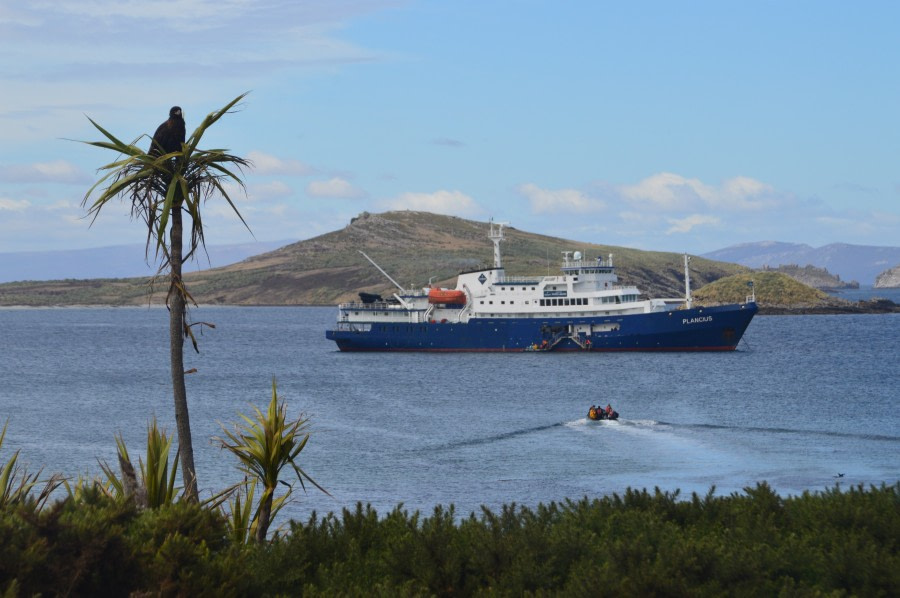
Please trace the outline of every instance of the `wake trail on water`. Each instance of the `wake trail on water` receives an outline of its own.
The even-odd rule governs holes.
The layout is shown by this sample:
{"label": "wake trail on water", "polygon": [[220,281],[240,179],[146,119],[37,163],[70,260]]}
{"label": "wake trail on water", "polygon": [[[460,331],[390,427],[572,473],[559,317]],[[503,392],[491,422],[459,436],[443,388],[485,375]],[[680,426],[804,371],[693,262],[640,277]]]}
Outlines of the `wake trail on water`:
{"label": "wake trail on water", "polygon": [[582,428],[586,431],[593,429],[612,428],[632,429],[649,428],[655,426],[659,423],[653,420],[609,420],[594,421],[584,418],[560,422],[505,432],[483,437],[448,443],[433,447],[429,450],[440,451],[483,445],[546,431],[551,429],[563,427],[575,429]]}
{"label": "wake trail on water", "polygon": [[564,426],[568,422],[560,422],[551,424],[533,427],[501,433],[485,437],[472,439],[444,444],[434,447],[432,450],[438,451],[482,445],[544,431],[555,428]]}
{"label": "wake trail on water", "polygon": [[658,424],[679,428],[704,430],[702,429],[717,430],[734,430],[783,434],[794,434],[799,435],[822,436],[832,438],[841,438],[895,442],[900,442],[900,437],[887,435],[840,432],[821,430],[798,429],[777,427],[749,426],[737,426],[714,424],[681,424],[662,422]]}
{"label": "wake trail on water", "polygon": [[663,424],[654,420],[627,420],[623,419],[611,420],[591,420],[587,418],[583,418],[569,422],[565,422],[564,425],[571,428],[583,428],[588,429],[599,428],[597,429],[608,428],[617,429],[622,431],[650,429],[661,425],[668,429],[668,424]]}
{"label": "wake trail on water", "polygon": [[735,426],[712,424],[675,423],[653,420],[607,420],[593,421],[586,418],[559,422],[504,432],[482,437],[443,444],[425,450],[442,451],[484,445],[564,427],[583,432],[592,432],[596,430],[606,430],[635,435],[660,434],[669,435],[676,430],[734,430],[782,434],[807,435],[893,442],[900,442],[900,437],[885,435],[865,434],[773,427],[749,426]]}

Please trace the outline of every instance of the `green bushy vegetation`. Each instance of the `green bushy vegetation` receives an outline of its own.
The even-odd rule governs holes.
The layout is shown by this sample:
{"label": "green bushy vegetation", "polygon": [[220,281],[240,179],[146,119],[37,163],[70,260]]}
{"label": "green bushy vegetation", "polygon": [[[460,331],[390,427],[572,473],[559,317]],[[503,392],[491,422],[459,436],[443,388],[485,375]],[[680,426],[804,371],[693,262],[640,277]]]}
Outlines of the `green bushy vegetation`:
{"label": "green bushy vegetation", "polygon": [[757,300],[760,304],[802,307],[818,306],[831,300],[830,296],[826,293],[803,284],[783,273],[771,271],[759,271],[755,272],[739,274],[722,278],[693,292],[694,299],[704,302],[717,303],[742,303],[751,292],[748,283],[753,282]]}
{"label": "green bushy vegetation", "polygon": [[92,487],[38,511],[21,504],[0,510],[0,593],[7,595],[130,595],[379,595],[383,596],[532,595],[600,596],[697,595],[835,595],[896,596],[900,591],[900,486],[840,488],[783,499],[764,483],[728,496],[694,495],[686,499],[675,493],[628,490],[622,495],[540,505],[533,509],[510,505],[460,518],[451,507],[437,507],[429,517],[398,507],[383,517],[367,506],[294,523],[264,544],[232,540],[224,515],[217,509],[183,501],[144,511]]}

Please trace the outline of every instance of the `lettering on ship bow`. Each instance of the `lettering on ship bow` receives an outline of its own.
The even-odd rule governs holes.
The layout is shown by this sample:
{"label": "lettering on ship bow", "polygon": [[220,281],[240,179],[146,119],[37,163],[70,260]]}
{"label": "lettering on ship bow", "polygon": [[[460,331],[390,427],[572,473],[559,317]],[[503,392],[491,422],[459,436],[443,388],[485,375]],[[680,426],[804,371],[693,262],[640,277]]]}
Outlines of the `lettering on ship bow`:
{"label": "lettering on ship bow", "polygon": [[688,319],[684,317],[682,321],[683,325],[688,325],[700,323],[712,322],[713,318],[710,314],[709,316],[702,316]]}

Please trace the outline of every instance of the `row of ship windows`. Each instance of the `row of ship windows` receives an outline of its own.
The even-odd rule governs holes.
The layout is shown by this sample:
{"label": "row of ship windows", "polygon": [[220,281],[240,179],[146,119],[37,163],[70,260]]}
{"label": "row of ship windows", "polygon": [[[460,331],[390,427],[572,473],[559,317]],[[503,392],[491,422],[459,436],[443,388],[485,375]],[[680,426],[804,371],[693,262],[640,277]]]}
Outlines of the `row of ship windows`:
{"label": "row of ship windows", "polygon": [[589,303],[587,298],[574,298],[570,299],[567,298],[563,299],[540,299],[540,306],[555,306],[588,305]]}
{"label": "row of ship windows", "polygon": [[[527,289],[524,287],[515,287],[511,286],[508,290],[511,291],[523,291]],[[559,285],[551,285],[553,286],[544,287],[552,290],[557,290]],[[500,287],[500,291],[507,291],[507,287],[504,286]],[[572,278],[573,282],[578,282],[578,276]],[[535,291],[537,287],[531,286],[530,290]],[[565,285],[562,286],[565,288]]]}
{"label": "row of ship windows", "polygon": [[[539,305],[543,307],[550,306],[576,306],[583,305],[585,306],[590,304],[588,298],[557,298],[549,299],[539,299]],[[625,295],[621,297],[613,296],[601,297],[599,303],[606,304],[636,301],[638,295]],[[511,305],[515,304],[515,300],[510,300],[509,303]],[[500,305],[505,305],[507,301],[500,301]],[[487,304],[493,305],[493,301],[489,300]],[[480,304],[485,304],[485,300],[480,300]],[[526,306],[530,301],[525,301]]]}

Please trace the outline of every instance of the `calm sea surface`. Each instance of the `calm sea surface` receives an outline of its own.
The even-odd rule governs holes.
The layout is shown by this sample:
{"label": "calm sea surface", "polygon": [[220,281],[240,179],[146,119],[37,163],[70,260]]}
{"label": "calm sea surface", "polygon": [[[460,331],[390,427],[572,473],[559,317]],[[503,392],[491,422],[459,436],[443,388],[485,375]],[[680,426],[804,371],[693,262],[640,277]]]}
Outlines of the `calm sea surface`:
{"label": "calm sea surface", "polygon": [[900,304],[900,288],[875,288],[871,286],[862,286],[857,289],[848,289],[832,291],[829,294],[839,298],[851,301],[869,300],[874,298],[887,299]]}
{"label": "calm sea surface", "polygon": [[[212,441],[224,424],[269,401],[273,376],[293,415],[304,412],[311,417],[313,435],[302,457],[302,467],[333,495],[332,499],[312,489],[291,505],[286,515],[305,520],[312,508],[321,513],[370,502],[382,515],[400,503],[429,514],[435,505],[454,503],[459,514],[512,502],[532,506],[540,502],[609,494],[631,487],[705,493],[713,486],[722,495],[765,480],[784,495],[841,486],[900,482],[900,315],[757,316],[736,352],[724,354],[342,354],[323,335],[337,313],[333,308],[201,308],[193,311],[193,318],[217,325],[199,337],[201,354],[186,353],[189,368],[199,369],[187,381],[200,488],[209,493],[241,479],[235,460]],[[0,463],[16,449],[30,468],[73,476],[99,473],[98,459],[115,463],[115,435],[122,432],[133,456],[143,455],[147,422],[154,416],[170,431],[174,431],[167,353],[167,312],[163,309],[107,308],[99,309],[0,309],[0,422],[10,419]],[[622,414],[619,422],[590,422],[584,417],[590,404],[609,402]]]}

